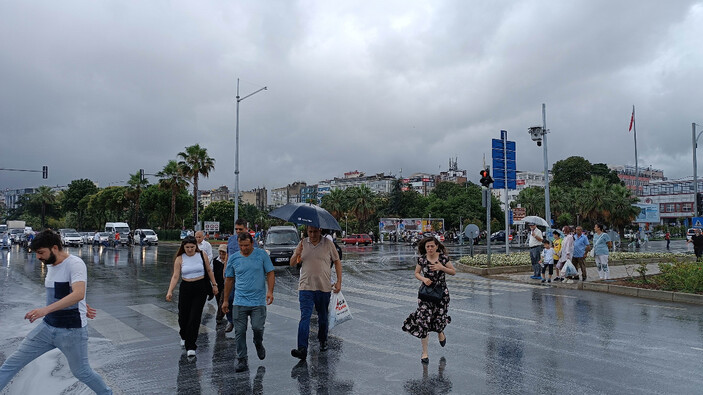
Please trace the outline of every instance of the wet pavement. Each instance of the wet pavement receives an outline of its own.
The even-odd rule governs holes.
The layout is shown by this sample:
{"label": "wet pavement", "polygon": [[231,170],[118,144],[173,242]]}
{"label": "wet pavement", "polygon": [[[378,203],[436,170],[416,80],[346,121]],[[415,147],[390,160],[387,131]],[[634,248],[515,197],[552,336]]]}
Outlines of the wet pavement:
{"label": "wet pavement", "polygon": [[[82,257],[88,266],[88,304],[99,309],[98,318],[89,322],[91,364],[119,394],[198,394],[260,393],[271,394],[402,394],[483,393],[490,394],[559,393],[698,393],[703,385],[701,373],[703,354],[703,306],[669,303],[578,290],[494,280],[463,273],[448,278],[452,323],[446,328],[447,346],[441,349],[435,336],[430,336],[430,366],[420,364],[420,341],[399,329],[404,319],[415,309],[418,281],[413,278],[414,252],[409,246],[388,244],[369,247],[345,246],[343,290],[355,318],[331,330],[328,352],[320,352],[313,328],[308,359],[304,364],[289,355],[295,345],[298,319],[297,272],[285,267],[276,267],[275,302],[269,307],[264,338],[267,354],[265,361],[258,361],[248,332],[250,372],[234,374],[234,336],[215,323],[215,306],[205,306],[196,359],[188,361],[178,343],[176,304],[164,301],[176,246],[120,248],[69,248],[70,252]],[[26,312],[44,302],[43,277],[46,271],[37,259],[15,247],[0,253],[0,362],[16,349],[18,342],[36,325],[22,319]],[[61,353],[52,350],[26,367],[1,394],[26,394],[91,393],[72,376]],[[463,248],[450,248],[453,254],[463,253]]]}

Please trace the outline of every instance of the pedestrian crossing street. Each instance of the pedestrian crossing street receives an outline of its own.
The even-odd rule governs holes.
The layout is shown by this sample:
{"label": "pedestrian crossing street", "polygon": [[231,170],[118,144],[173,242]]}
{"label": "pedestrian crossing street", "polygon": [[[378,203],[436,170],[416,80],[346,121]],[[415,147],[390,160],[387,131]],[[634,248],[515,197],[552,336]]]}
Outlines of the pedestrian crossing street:
{"label": "pedestrian crossing street", "polygon": [[[400,308],[406,310],[417,302],[417,290],[420,284],[408,271],[382,271],[368,274],[358,273],[345,276],[342,290],[355,318],[365,319],[373,315]],[[536,288],[545,289],[538,285],[515,283],[478,278],[459,273],[455,276],[446,276],[452,302],[490,295],[526,292]],[[150,341],[150,334],[141,332],[105,310],[98,310],[98,316],[88,324],[103,337],[116,345],[124,345]],[[289,320],[298,321],[300,314],[298,306],[297,280],[292,277],[278,282],[274,294],[274,304],[267,306],[267,326],[280,317]],[[124,320],[131,323],[138,323],[145,319],[154,320],[178,334],[178,317],[175,309],[167,309],[151,302],[127,306],[132,312],[137,314],[136,320],[133,314]],[[215,331],[214,325],[201,325],[200,333],[209,334]],[[213,302],[207,302],[204,311],[212,317],[215,307]],[[495,316],[499,319],[513,319],[510,317]],[[473,311],[463,310],[468,313]]]}

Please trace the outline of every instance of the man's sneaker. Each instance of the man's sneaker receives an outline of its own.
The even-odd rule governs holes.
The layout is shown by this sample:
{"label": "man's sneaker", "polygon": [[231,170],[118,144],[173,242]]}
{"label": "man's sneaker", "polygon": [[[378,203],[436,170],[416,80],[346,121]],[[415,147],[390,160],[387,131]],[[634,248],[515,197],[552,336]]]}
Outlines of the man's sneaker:
{"label": "man's sneaker", "polygon": [[237,363],[235,367],[235,372],[237,372],[237,373],[246,371],[249,369],[248,364],[247,358],[238,358]]}
{"label": "man's sneaker", "polygon": [[225,330],[226,333],[232,332],[233,328],[233,323],[229,322]]}
{"label": "man's sneaker", "polygon": [[550,279],[546,281],[549,283],[550,283],[553,281]]}
{"label": "man's sneaker", "polygon": [[185,346],[185,341],[186,340],[182,339],[180,341],[180,346],[183,347]]}
{"label": "man's sneaker", "polygon": [[302,347],[301,348],[293,349],[291,351],[291,355],[296,358],[298,358],[302,360],[305,360],[307,356],[307,349]]}
{"label": "man's sneaker", "polygon": [[266,350],[262,343],[255,343],[255,346],[257,351],[257,355],[260,360],[264,360],[266,356]]}
{"label": "man's sneaker", "polygon": [[544,283],[546,282],[546,279],[542,279],[541,282]]}
{"label": "man's sneaker", "polygon": [[196,354],[195,350],[187,350],[187,356],[190,357],[194,357]]}

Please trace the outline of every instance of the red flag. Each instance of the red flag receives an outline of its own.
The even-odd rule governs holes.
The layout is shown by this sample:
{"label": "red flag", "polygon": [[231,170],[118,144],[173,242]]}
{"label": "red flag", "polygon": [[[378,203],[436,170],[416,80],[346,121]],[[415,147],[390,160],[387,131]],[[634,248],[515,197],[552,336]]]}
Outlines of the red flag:
{"label": "red flag", "polygon": [[629,127],[628,131],[632,131],[633,126],[634,122],[635,112],[634,106],[633,105],[633,110]]}

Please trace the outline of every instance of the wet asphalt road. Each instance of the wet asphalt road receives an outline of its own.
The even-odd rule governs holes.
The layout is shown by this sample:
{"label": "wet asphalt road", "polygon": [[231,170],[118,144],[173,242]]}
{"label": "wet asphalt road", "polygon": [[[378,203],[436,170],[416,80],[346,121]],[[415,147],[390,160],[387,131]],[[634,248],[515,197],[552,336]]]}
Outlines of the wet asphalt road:
{"label": "wet asphalt road", "polygon": [[[328,352],[319,352],[313,329],[308,360],[303,364],[289,355],[295,345],[298,317],[296,272],[286,267],[277,267],[274,305],[269,306],[264,341],[268,353],[264,362],[257,359],[248,333],[250,372],[234,374],[234,333],[226,334],[215,322],[215,307],[206,304],[196,360],[188,361],[178,343],[176,304],[164,301],[176,246],[121,248],[69,248],[70,252],[82,257],[89,267],[88,303],[99,309],[99,317],[89,323],[91,364],[119,394],[177,394],[260,393],[273,394],[391,394],[494,393],[509,394],[540,393],[629,393],[637,394],[698,393],[703,386],[703,306],[659,302],[599,293],[497,281],[461,273],[449,278],[451,324],[446,328],[447,346],[441,349],[434,335],[430,337],[430,366],[420,365],[420,341],[399,329],[403,321],[415,308],[418,283],[413,277],[414,251],[406,246],[389,244],[369,247],[344,246],[344,292],[355,318],[331,330]],[[15,247],[11,252],[0,252],[0,362],[16,349],[18,342],[35,326],[22,319],[26,312],[44,302],[43,281],[44,269],[39,261]],[[90,393],[72,377],[61,354],[52,351],[25,368],[2,394]]]}

